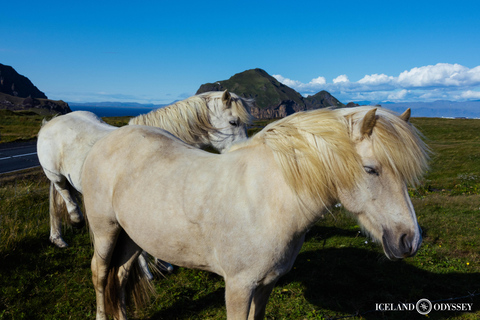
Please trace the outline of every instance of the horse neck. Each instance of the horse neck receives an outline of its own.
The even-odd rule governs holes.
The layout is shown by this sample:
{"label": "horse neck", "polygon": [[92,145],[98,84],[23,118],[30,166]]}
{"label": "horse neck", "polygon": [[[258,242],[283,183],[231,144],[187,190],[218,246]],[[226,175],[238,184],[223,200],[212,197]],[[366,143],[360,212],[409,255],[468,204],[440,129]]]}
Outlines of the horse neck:
{"label": "horse neck", "polygon": [[173,105],[171,106],[155,110],[147,114],[138,116],[130,120],[129,124],[152,126],[161,128],[169,132],[188,144],[198,148],[210,145],[210,142],[208,132],[196,119],[186,119],[178,114],[173,108],[177,108],[177,106]]}
{"label": "horse neck", "polygon": [[268,206],[275,209],[269,210],[271,215],[270,220],[283,232],[287,232],[299,235],[303,234],[311,228],[319,219],[323,218],[326,210],[326,206],[322,205],[315,199],[310,199],[303,195],[299,195],[287,182],[279,166],[271,149],[262,143],[253,143],[245,142],[245,148],[241,147],[237,151],[239,156],[231,162],[238,166],[245,166],[247,175],[253,179],[247,181],[251,184],[244,187],[247,188],[259,188],[263,197],[263,201],[268,202]]}

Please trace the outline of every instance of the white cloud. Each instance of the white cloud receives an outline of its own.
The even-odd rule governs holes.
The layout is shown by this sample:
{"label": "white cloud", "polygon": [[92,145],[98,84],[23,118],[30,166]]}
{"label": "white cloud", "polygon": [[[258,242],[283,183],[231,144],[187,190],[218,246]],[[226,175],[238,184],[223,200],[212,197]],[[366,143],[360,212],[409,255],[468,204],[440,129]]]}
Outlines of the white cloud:
{"label": "white cloud", "polygon": [[355,82],[350,82],[348,76],[344,74],[333,79],[332,83],[327,83],[325,78],[321,76],[312,80],[308,83],[304,83],[286,78],[280,75],[273,75],[279,81],[305,95],[312,94],[322,90],[327,90],[339,99],[345,101],[373,100],[378,101],[386,100],[397,101],[421,101],[439,99],[480,99],[480,66],[471,69],[459,64],[437,63],[439,64],[417,67],[403,71],[397,76],[391,76],[384,74],[370,74]]}
{"label": "white cloud", "polygon": [[471,86],[480,85],[480,66],[470,69],[458,64],[439,63],[439,64],[420,67],[411,69],[411,70],[402,72],[398,78],[398,84],[404,87],[428,87]]}
{"label": "white cloud", "polygon": [[395,101],[401,100],[406,98],[405,97],[407,96],[408,92],[408,90],[404,89],[403,90],[391,92],[388,96],[388,100]]}
{"label": "white cloud", "polygon": [[393,82],[394,82],[395,78],[391,76],[388,76],[384,74],[373,74],[371,75],[367,75],[363,78],[358,81],[358,83],[362,84],[371,85],[378,85],[389,84]]}
{"label": "white cloud", "polygon": [[350,82],[347,76],[348,75],[341,75],[339,76],[334,79],[333,78],[333,83],[342,83],[342,82],[346,83]]}
{"label": "white cloud", "polygon": [[311,80],[310,82],[306,84],[302,83],[299,81],[286,78],[280,75],[271,75],[275,78],[280,82],[300,92],[313,92],[326,85],[327,83],[325,78],[321,76]]}
{"label": "white cloud", "polygon": [[284,77],[280,75],[271,75],[275,78],[280,82],[283,84],[292,88],[296,88],[302,85],[303,84],[299,81],[289,79]]}
{"label": "white cloud", "polygon": [[469,100],[470,99],[480,99],[480,92],[478,91],[467,90],[467,91],[462,92],[460,96],[461,98]]}
{"label": "white cloud", "polygon": [[317,77],[319,78],[312,79],[309,84],[306,85],[321,85],[326,84],[326,79],[323,77]]}

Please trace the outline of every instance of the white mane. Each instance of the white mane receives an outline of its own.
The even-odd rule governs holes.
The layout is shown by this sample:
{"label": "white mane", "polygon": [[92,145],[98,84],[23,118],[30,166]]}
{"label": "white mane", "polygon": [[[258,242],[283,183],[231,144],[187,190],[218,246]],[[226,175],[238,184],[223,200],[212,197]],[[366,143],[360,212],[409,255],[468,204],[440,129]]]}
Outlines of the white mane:
{"label": "white mane", "polygon": [[219,108],[224,108],[222,109],[231,108],[233,114],[237,116],[242,123],[248,124],[250,121],[250,116],[248,109],[251,105],[251,101],[240,97],[230,92],[231,98],[226,106],[222,100],[222,92],[208,92],[202,94],[196,95],[168,106],[154,110],[149,113],[132,118],[128,124],[134,124],[160,127],[168,131],[188,144],[192,145],[199,142],[199,138],[215,132],[217,128],[213,127],[210,121],[210,114]]}

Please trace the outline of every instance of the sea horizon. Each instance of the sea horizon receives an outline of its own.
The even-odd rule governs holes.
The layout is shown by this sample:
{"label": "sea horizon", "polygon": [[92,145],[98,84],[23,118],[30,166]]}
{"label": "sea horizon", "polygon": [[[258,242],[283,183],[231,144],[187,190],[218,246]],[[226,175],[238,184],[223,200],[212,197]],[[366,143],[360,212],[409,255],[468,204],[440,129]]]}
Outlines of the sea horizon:
{"label": "sea horizon", "polygon": [[[425,117],[448,118],[467,118],[480,119],[480,101],[467,101],[463,102],[447,101],[421,102],[380,103],[381,107],[400,113],[410,107],[412,111],[412,117]],[[69,104],[72,111],[77,111],[81,110],[93,112],[100,117],[116,117],[127,116],[134,117],[139,115],[148,113],[153,110],[163,107],[163,105],[144,105],[138,104],[138,106],[98,106],[83,104],[77,104],[73,103]],[[371,105],[375,105],[373,102]]]}
{"label": "sea horizon", "polygon": [[91,112],[95,114],[99,117],[121,117],[126,116],[135,117],[139,115],[148,113],[153,110],[158,109],[158,107],[115,107],[105,107],[89,106],[85,106],[71,105],[70,108],[73,111],[87,111]]}

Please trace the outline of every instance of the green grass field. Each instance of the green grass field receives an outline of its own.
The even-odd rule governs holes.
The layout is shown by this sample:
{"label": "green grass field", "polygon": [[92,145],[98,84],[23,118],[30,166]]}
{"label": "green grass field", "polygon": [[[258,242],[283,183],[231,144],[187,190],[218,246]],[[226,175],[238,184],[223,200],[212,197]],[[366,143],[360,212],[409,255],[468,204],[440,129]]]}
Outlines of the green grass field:
{"label": "green grass field", "polygon": [[45,116],[37,114],[33,112],[24,111],[22,112],[19,111],[15,112],[13,111],[0,109],[0,143],[35,139],[44,118],[48,119],[53,116]]}
{"label": "green grass field", "polygon": [[[352,319],[480,319],[480,282],[480,120],[461,120],[416,118],[411,121],[423,132],[433,151],[431,167],[421,187],[410,191],[420,224],[424,232],[424,242],[416,257],[392,263],[386,259],[379,245],[362,235],[360,227],[342,208],[335,208],[307,234],[307,239],[290,273],[283,277],[273,291],[267,309],[267,319],[322,319],[346,317]],[[30,170],[26,175],[0,175],[0,319],[93,319],[95,315],[95,298],[91,278],[90,263],[92,249],[87,229],[76,230],[65,225],[65,239],[71,246],[60,250],[49,243],[48,182],[40,170]],[[206,272],[177,268],[174,274],[154,280],[158,293],[149,308],[140,311],[128,310],[131,319],[224,319],[226,315],[224,303],[224,283],[220,277]],[[377,303],[414,303],[423,298],[435,301],[453,298],[461,298],[454,301],[473,303],[473,312],[433,311],[427,316],[421,316],[415,311],[375,311]],[[121,119],[107,119],[111,124],[123,125],[125,121]]]}

